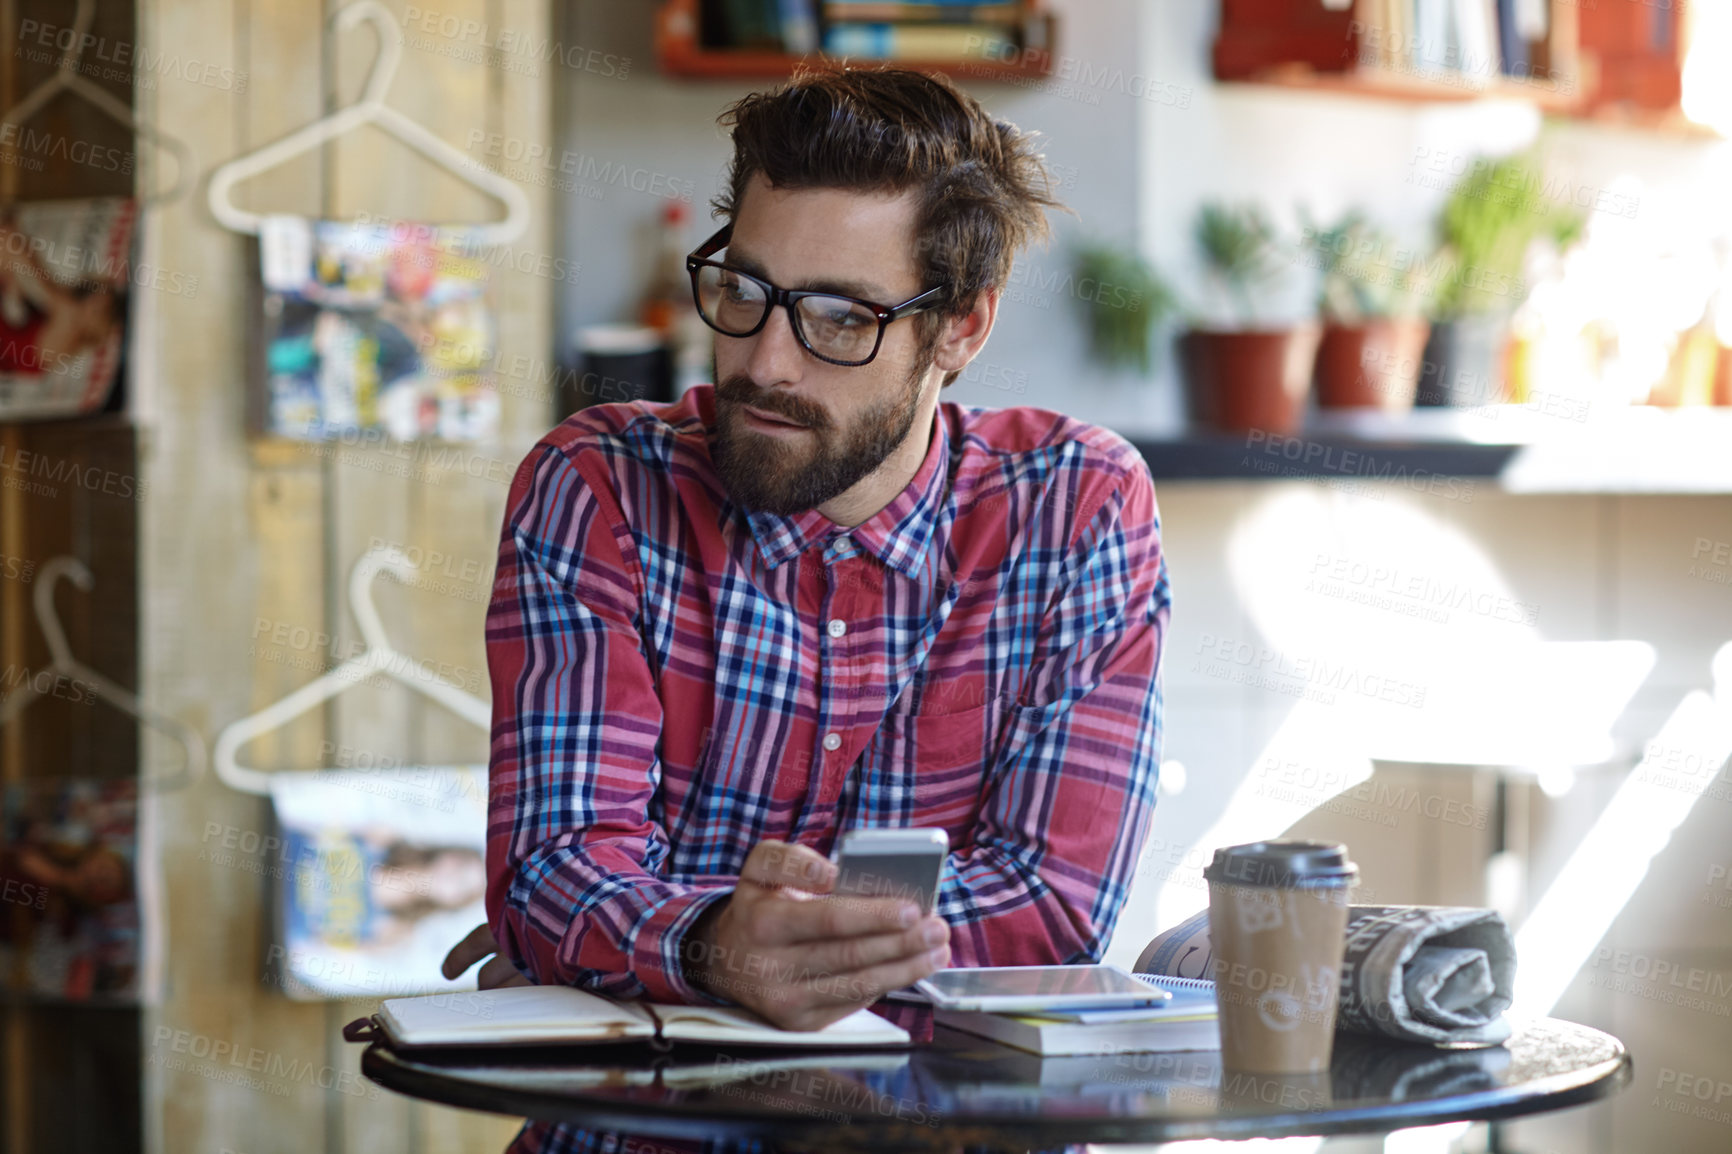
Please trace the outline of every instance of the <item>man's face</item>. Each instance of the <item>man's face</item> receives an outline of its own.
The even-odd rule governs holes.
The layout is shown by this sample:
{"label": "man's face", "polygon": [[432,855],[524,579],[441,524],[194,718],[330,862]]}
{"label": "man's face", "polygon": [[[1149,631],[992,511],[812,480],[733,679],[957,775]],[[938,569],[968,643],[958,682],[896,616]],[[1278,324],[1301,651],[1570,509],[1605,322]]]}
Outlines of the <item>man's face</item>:
{"label": "man's face", "polygon": [[[875,360],[857,368],[832,365],[807,353],[792,330],[787,310],[778,306],[753,337],[715,337],[716,431],[711,453],[733,499],[746,507],[786,516],[825,504],[874,472],[915,429],[917,418],[930,416],[932,349],[921,347],[914,318],[888,325]],[[884,305],[896,305],[924,291],[912,254],[915,195],[866,194],[830,189],[777,190],[755,175],[741,200],[725,262],[783,288],[833,291]]]}

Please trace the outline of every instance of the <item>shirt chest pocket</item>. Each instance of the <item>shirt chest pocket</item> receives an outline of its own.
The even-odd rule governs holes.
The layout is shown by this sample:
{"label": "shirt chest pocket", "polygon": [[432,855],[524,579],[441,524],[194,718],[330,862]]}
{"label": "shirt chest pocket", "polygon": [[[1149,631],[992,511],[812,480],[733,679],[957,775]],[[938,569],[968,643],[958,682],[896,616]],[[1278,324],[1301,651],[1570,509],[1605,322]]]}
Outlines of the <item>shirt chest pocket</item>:
{"label": "shirt chest pocket", "polygon": [[975,818],[987,767],[993,760],[1003,715],[1003,701],[995,699],[984,705],[960,709],[924,709],[918,712],[893,712],[885,717],[864,760],[859,806],[875,825],[944,828],[954,849],[964,842]]}

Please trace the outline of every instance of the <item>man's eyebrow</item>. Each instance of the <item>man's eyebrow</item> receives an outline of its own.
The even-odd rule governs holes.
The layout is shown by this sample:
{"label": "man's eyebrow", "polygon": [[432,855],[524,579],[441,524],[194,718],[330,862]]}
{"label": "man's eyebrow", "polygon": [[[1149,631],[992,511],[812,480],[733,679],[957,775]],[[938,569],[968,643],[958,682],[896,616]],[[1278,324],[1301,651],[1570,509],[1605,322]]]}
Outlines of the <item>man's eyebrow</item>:
{"label": "man's eyebrow", "polygon": [[[845,278],[819,278],[781,287],[796,291],[808,291],[834,293],[876,303],[883,303],[890,300],[893,295],[877,285]],[[726,265],[766,280],[770,279],[763,265],[748,255],[740,252],[730,246],[726,251]]]}

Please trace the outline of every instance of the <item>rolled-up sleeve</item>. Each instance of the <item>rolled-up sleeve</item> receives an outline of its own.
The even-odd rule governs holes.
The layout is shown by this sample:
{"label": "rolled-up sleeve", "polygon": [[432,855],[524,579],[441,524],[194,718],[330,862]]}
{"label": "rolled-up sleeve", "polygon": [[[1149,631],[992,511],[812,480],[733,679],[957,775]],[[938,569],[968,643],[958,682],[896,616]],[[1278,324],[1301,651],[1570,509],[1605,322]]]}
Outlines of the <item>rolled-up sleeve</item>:
{"label": "rolled-up sleeve", "polygon": [[952,966],[1059,964],[1099,961],[1124,902],[1154,809],[1161,737],[1160,661],[1171,603],[1152,482],[1139,458],[1124,464],[1116,483],[1095,486],[1096,495],[1078,502],[1084,511],[1066,558],[1057,596],[1043,618],[1037,652],[992,763],[986,765],[980,810],[969,845],[952,853],[937,909],[952,925]]}
{"label": "rolled-up sleeve", "polygon": [[639,632],[640,579],[631,537],[602,463],[585,461],[581,450],[542,445],[521,465],[510,488],[485,636],[493,703],[487,855],[487,914],[502,953],[536,983],[579,985],[618,996],[675,1002],[708,1000],[683,979],[678,949],[687,929],[727,888],[673,883],[667,879],[668,835],[653,814],[662,771],[657,754],[663,711]]}

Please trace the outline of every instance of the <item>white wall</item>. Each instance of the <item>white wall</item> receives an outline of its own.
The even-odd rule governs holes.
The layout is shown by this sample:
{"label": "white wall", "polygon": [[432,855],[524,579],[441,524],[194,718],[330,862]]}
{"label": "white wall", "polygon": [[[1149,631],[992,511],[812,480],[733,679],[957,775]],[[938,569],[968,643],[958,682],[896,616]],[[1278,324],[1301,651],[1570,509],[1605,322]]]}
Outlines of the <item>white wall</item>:
{"label": "white wall", "polygon": [[[1095,85],[1055,85],[1053,90],[967,81],[964,85],[998,115],[1045,134],[1047,158],[1062,180],[1061,196],[1078,215],[1054,215],[1054,243],[1022,258],[994,333],[980,367],[950,390],[956,400],[989,405],[1108,401],[1148,394],[1136,383],[1118,390],[1083,365],[1081,335],[1072,300],[1061,291],[1071,244],[1085,234],[1129,245],[1141,238],[1138,144],[1151,103],[1121,93],[1138,73],[1139,5],[1067,0],[1053,5],[1063,23],[1061,52],[1101,77]],[[588,72],[568,72],[565,149],[586,159],[662,175],[656,187],[691,188],[699,207],[689,231],[693,246],[712,230],[706,202],[718,191],[731,147],[714,119],[728,103],[765,83],[668,79],[654,73],[649,4],[574,4],[572,42],[632,59],[624,79]],[[568,334],[578,325],[629,318],[643,292],[661,198],[606,185],[600,197],[567,194],[559,198],[566,257],[583,265],[578,284],[570,285],[561,304],[561,332]],[[1013,376],[1026,373],[1027,393],[1022,396],[980,383]]]}
{"label": "white wall", "polygon": [[[1385,551],[1426,577],[1474,579],[1538,610],[1521,639],[1544,644],[1638,640],[1654,646],[1657,664],[1624,713],[1606,719],[1619,756],[1556,803],[1524,787],[1533,812],[1512,827],[1535,844],[1534,889],[1544,886],[1683,695],[1709,686],[1707,660],[1732,634],[1732,592],[1691,569],[1696,542],[1732,540],[1732,501],[1723,498],[1511,497],[1481,485],[1474,500],[1446,500],[1393,487],[1344,492],[1304,483],[1162,484],[1164,531],[1176,596],[1167,660],[1167,756],[1186,766],[1184,789],[1165,793],[1112,958],[1133,961],[1146,935],[1196,904],[1198,855],[1224,818],[1257,821],[1245,806],[1270,799],[1252,776],[1293,744],[1294,698],[1199,671],[1193,658],[1211,636],[1335,658],[1376,645],[1400,650],[1438,700],[1472,694],[1474,675],[1443,661],[1483,644],[1485,675],[1500,673],[1499,631],[1467,616],[1403,634],[1411,621],[1308,591],[1296,547],[1366,557]],[[1209,199],[1258,200],[1293,233],[1300,204],[1324,221],[1357,204],[1411,242],[1425,237],[1446,187],[1422,179],[1429,158],[1509,152],[1534,140],[1542,119],[1526,104],[1404,105],[1212,83],[1207,66],[1217,6],[1200,0],[1070,0],[1061,4],[1063,73],[1044,89],[970,84],[994,112],[1049,135],[1048,154],[1080,219],[1058,217],[1053,248],[1026,257],[983,360],[1029,374],[1023,396],[960,381],[952,395],[971,404],[1044,404],[1130,432],[1177,425],[1181,411],[1169,356],[1149,381],[1106,376],[1085,362],[1078,318],[1060,283],[1071,243],[1084,236],[1140,245],[1198,311],[1213,307],[1189,239],[1196,206]],[[1633,312],[1667,290],[1679,267],[1732,225],[1732,169],[1724,143],[1561,125],[1548,130],[1552,162],[1568,186],[1634,197],[1635,217],[1589,214],[1596,242],[1674,253],[1674,261],[1636,262],[1608,306]],[[751,84],[675,81],[650,75],[649,14],[637,6],[584,4],[575,16],[575,41],[633,58],[628,82],[578,72],[570,85],[566,149],[691,184],[700,203],[714,192],[728,149],[712,118]],[[1654,1072],[1663,1066],[1732,1083],[1724,999],[1705,1015],[1597,985],[1607,969],[1586,967],[1558,1011],[1620,1033],[1637,1052],[1639,1086],[1612,1104],[1525,1125],[1526,1147],[1556,1150],[1709,1149],[1724,1129],[1651,1107]],[[1722,780],[1657,855],[1647,879],[1604,941],[1726,975],[1732,911],[1709,903],[1703,879],[1715,863],[1732,869],[1732,783]],[[562,328],[626,316],[641,292],[657,199],[608,186],[600,197],[561,197],[566,254],[584,269],[561,303]],[[1479,901],[1484,840],[1452,840],[1445,825],[1402,815],[1394,827],[1358,810],[1328,826],[1300,825],[1350,841],[1382,901]],[[1379,763],[1377,773],[1484,808],[1489,771],[1421,770]],[[1351,735],[1359,715],[1321,711],[1325,726]],[[1320,624],[1340,623],[1345,640],[1318,641]],[[1285,307],[1303,309],[1309,294],[1297,280]],[[1280,834],[1291,814],[1249,834]],[[1298,648],[1278,635],[1291,628],[1307,638]],[[1471,709],[1456,715],[1464,729],[1480,723]]]}

